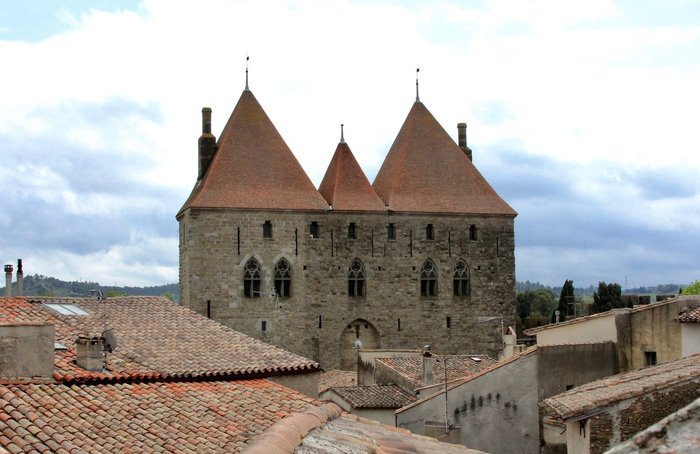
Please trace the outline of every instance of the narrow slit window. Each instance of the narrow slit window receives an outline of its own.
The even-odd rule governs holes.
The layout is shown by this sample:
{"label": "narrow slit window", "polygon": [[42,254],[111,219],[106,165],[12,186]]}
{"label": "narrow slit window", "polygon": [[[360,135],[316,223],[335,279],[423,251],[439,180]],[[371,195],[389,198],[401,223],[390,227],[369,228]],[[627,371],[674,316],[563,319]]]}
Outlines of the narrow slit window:
{"label": "narrow slit window", "polygon": [[469,240],[472,241],[477,241],[478,239],[478,230],[476,226],[477,225],[472,224],[469,228]]}
{"label": "narrow slit window", "polygon": [[396,240],[396,227],[394,223],[389,223],[387,226],[387,239],[390,240]]}
{"label": "narrow slit window", "polygon": [[434,240],[434,228],[433,224],[427,224],[426,229],[426,240]]}

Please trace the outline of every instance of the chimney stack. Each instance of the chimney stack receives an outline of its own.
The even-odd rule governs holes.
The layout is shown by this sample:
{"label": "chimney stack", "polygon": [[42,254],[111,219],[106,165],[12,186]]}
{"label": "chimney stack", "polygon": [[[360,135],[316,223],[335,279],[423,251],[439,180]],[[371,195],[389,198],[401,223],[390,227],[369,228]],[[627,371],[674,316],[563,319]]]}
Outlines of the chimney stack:
{"label": "chimney stack", "polygon": [[17,277],[16,296],[22,296],[23,294],[23,274],[22,259],[18,259],[17,262]]}
{"label": "chimney stack", "polygon": [[472,160],[472,151],[467,145],[467,140],[466,131],[467,127],[466,123],[460,123],[457,125],[458,129],[458,143],[460,147],[468,157],[471,162]]}
{"label": "chimney stack", "polygon": [[430,345],[425,345],[423,351],[422,355],[423,363],[423,369],[422,380],[426,385],[430,385],[434,383],[434,377],[432,368],[433,364],[432,355],[430,351]]}
{"label": "chimney stack", "polygon": [[12,280],[13,266],[10,264],[6,264],[4,267],[6,279],[6,283],[5,296],[7,297],[11,297],[12,295]]}
{"label": "chimney stack", "polygon": [[199,139],[198,144],[198,180],[201,180],[206,172],[214,153],[216,146],[216,139],[211,133],[211,108],[205,107],[202,110],[202,134]]}
{"label": "chimney stack", "polygon": [[83,369],[90,371],[103,371],[104,367],[103,353],[104,345],[104,338],[97,336],[90,337],[79,335],[76,341],[76,364]]}

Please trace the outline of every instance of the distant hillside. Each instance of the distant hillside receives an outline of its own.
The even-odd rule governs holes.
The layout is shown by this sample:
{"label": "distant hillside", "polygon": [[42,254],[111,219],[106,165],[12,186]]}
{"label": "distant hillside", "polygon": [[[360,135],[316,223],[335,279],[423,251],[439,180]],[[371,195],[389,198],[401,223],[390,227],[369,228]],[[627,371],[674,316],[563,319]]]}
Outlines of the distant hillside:
{"label": "distant hillside", "polygon": [[[649,294],[659,295],[666,294],[678,294],[680,288],[686,287],[688,285],[672,284],[663,284],[654,286],[645,286],[636,288],[624,289],[621,293],[634,295]],[[538,282],[533,283],[529,281],[522,282],[518,281],[516,284],[516,292],[521,293],[529,290],[548,289],[558,298],[561,292],[561,286],[549,286],[541,284]],[[597,286],[592,285],[585,288],[579,287],[575,287],[575,295],[578,297],[583,297],[585,296],[592,297],[597,290]]]}
{"label": "distant hillside", "polygon": [[[134,295],[157,296],[165,295],[171,296],[174,301],[179,301],[179,288],[177,283],[155,286],[142,287],[114,286],[102,286],[98,283],[86,281],[64,281],[54,278],[35,274],[30,276],[24,276],[23,291],[24,295],[33,296],[73,296],[77,297],[84,296],[91,296],[91,290],[99,288],[106,296],[127,295]],[[5,289],[3,287],[0,294],[4,294]],[[17,284],[13,283],[13,290]]]}

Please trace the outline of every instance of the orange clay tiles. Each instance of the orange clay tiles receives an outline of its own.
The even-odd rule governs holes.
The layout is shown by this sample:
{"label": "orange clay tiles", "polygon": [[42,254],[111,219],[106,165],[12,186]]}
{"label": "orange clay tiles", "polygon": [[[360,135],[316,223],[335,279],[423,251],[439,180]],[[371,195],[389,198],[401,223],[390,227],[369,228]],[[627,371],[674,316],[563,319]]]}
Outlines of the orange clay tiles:
{"label": "orange clay tiles", "polygon": [[319,191],[328,203],[335,210],[362,211],[386,211],[386,207],[374,191],[347,144],[343,142],[339,143],[320,186]]}
{"label": "orange clay tiles", "polygon": [[346,387],[335,387],[330,390],[335,393],[353,408],[358,409],[373,409],[399,408],[409,404],[416,400],[414,396],[408,394],[397,385],[390,384],[384,385],[370,385]]}
{"label": "orange clay tiles", "polygon": [[415,102],[412,107],[381,168],[373,184],[375,191],[390,210],[406,212],[430,212],[472,214],[494,214],[512,216],[517,214],[492,188],[460,148],[421,102]]}
{"label": "orange clay tiles", "polygon": [[[485,355],[432,355],[433,361],[432,370],[435,381],[440,382],[444,381],[445,367],[445,359],[447,359],[447,380],[450,381],[477,373],[493,365],[497,362]],[[377,368],[386,368],[392,370],[400,375],[410,383],[414,389],[421,388],[429,384],[423,382],[422,378],[423,364],[423,357],[403,356],[405,357],[385,358],[376,358]]]}
{"label": "orange clay tiles", "polygon": [[668,388],[682,383],[700,379],[700,353],[682,359],[620,374],[585,384],[570,391],[546,399],[539,404],[549,415],[566,420],[585,414],[595,414],[597,410],[624,400],[647,394],[653,391]]}
{"label": "orange clay tiles", "polygon": [[[310,372],[318,370],[318,363],[246,336],[161,297],[130,297],[108,298],[103,305],[93,298],[0,298],[0,322],[39,321],[55,324],[55,341],[64,345],[69,350],[56,350],[54,379],[67,382],[98,381],[111,381],[129,378],[152,379],[186,377],[241,377]],[[75,339],[81,334],[90,336],[102,334],[105,324],[115,332],[119,347],[108,356],[107,370],[103,372],[90,372],[75,365]],[[62,315],[49,308],[43,303],[71,303],[90,315]]]}
{"label": "orange clay tiles", "polygon": [[226,208],[318,210],[324,210],[329,207],[316,189],[287,145],[251,91],[245,90],[242,94],[217,143],[217,149],[203,179],[197,183],[190,196],[181,209],[180,214],[190,207],[199,208]]}
{"label": "orange clay tiles", "polygon": [[700,323],[700,306],[688,312],[685,312],[675,319],[681,323]]}
{"label": "orange clay tiles", "polygon": [[145,383],[141,382],[82,385],[48,384],[0,385],[0,445],[10,452],[57,453],[121,453],[166,452],[189,454],[208,452],[240,452],[246,445],[247,440],[262,433],[276,422],[296,412],[303,412],[315,407],[318,402],[297,392],[263,379],[232,381],[178,382]]}
{"label": "orange clay tiles", "polygon": [[357,385],[357,372],[353,371],[337,370],[331,370],[322,373],[319,378],[319,384],[318,386],[319,394],[332,387],[348,387]]}

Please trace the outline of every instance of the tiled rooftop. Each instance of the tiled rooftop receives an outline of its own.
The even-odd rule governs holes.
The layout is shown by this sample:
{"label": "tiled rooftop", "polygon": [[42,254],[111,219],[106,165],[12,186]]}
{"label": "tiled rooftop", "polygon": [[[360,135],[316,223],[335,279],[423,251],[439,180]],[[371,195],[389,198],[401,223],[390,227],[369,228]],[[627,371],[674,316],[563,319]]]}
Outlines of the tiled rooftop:
{"label": "tiled rooftop", "polygon": [[319,394],[332,387],[348,387],[357,385],[357,372],[353,371],[339,370],[330,370],[321,374],[319,378]]}
{"label": "tiled rooftop", "polygon": [[311,454],[350,453],[355,454],[408,453],[480,454],[480,451],[471,450],[461,445],[443,443],[433,438],[416,435],[404,429],[392,427],[349,414],[341,414],[340,408],[330,403],[303,413],[293,415],[274,424],[268,431],[252,440],[244,453],[249,454],[291,453]]}
{"label": "tiled rooftop", "polygon": [[261,434],[276,422],[294,413],[303,412],[315,407],[318,402],[297,392],[263,379],[232,381],[129,383],[114,383],[83,385],[49,384],[0,385],[0,445],[12,453],[131,453],[154,452],[190,453],[215,452],[240,452],[251,437]]}
{"label": "tiled rooftop", "polygon": [[[432,368],[435,381],[443,381],[445,372],[444,360],[447,359],[447,377],[448,381],[467,376],[476,373],[493,365],[497,362],[485,355],[433,355],[433,364]],[[414,356],[403,356],[405,357],[385,358],[376,358],[377,367],[385,367],[393,370],[407,380],[416,389],[426,386],[427,384],[422,381],[423,365],[423,358]]]}
{"label": "tiled rooftop", "polygon": [[218,140],[215,154],[202,181],[196,184],[190,196],[181,209],[178,216],[188,208],[224,208],[326,210],[328,205],[315,187],[251,91],[244,90]]}
{"label": "tiled rooftop", "polygon": [[517,214],[492,188],[461,149],[421,102],[415,102],[408,115],[378,173],[373,186],[382,201],[393,211],[457,213],[464,214],[495,214],[513,217]]}
{"label": "tiled rooftop", "polygon": [[[69,350],[56,350],[54,379],[68,382],[112,380],[130,378],[149,379],[195,377],[245,377],[314,371],[318,369],[317,363],[244,335],[161,297],[125,297],[107,298],[103,305],[93,298],[61,298],[35,297],[31,298],[0,298],[0,323],[43,322],[55,324],[55,341],[65,345]],[[112,328],[118,340],[118,348],[108,356],[108,366],[106,372],[90,372],[75,365],[75,341],[78,335],[101,335],[105,321],[107,327]],[[72,303],[90,315],[63,315],[43,305],[48,302]]]}
{"label": "tiled rooftop", "polygon": [[386,211],[386,207],[373,189],[349,147],[346,143],[339,143],[320,186],[319,191],[328,203],[335,210],[368,211]]}
{"label": "tiled rooftop", "polygon": [[681,323],[700,323],[700,306],[690,311],[685,313],[684,313],[677,318],[677,321]]}
{"label": "tiled rooftop", "polygon": [[700,353],[688,357],[654,366],[613,376],[585,384],[567,392],[545,399],[540,405],[549,415],[566,420],[588,413],[596,414],[597,410],[627,399],[643,395],[655,390],[667,388],[681,383],[700,378]]}
{"label": "tiled rooftop", "polygon": [[347,387],[335,387],[330,390],[335,393],[355,409],[366,409],[373,408],[380,409],[399,408],[409,404],[415,401],[415,397],[408,394],[397,385],[390,384],[386,385],[371,385]]}

